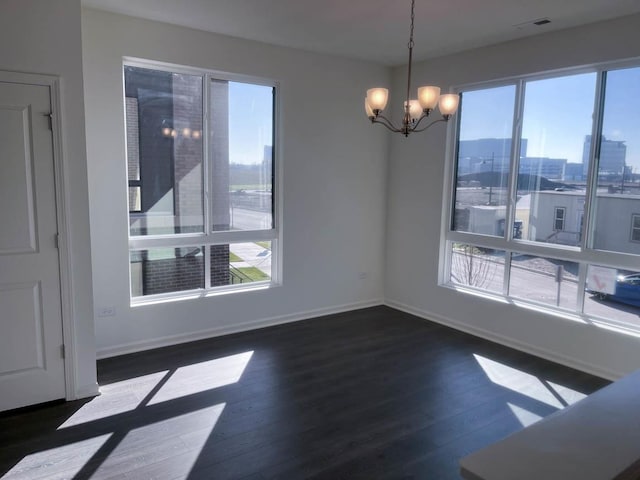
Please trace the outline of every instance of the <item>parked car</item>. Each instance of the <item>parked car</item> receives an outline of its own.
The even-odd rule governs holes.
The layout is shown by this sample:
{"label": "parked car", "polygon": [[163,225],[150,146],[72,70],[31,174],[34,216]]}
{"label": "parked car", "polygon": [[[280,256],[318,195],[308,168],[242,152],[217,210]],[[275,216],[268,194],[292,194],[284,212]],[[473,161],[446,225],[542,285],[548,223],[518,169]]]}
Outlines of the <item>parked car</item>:
{"label": "parked car", "polygon": [[618,275],[616,282],[615,294],[609,294],[588,289],[587,291],[600,299],[605,299],[640,307],[640,272],[628,275]]}

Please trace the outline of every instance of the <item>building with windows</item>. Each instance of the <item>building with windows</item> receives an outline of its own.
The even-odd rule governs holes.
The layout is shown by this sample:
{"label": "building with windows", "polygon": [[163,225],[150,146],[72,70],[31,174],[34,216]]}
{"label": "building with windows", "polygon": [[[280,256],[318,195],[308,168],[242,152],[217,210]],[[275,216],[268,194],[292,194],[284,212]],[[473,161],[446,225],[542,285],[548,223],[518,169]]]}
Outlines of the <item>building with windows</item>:
{"label": "building with windows", "polygon": [[[530,210],[530,240],[577,246],[581,241],[584,222],[585,196],[584,192],[539,191],[531,193],[530,203],[537,207]],[[594,247],[602,250],[640,255],[640,215],[638,211],[640,196],[634,195],[611,194],[606,192],[598,192],[595,204],[595,215],[599,220],[593,235]]]}
{"label": "building with windows", "polygon": [[[431,82],[464,95],[460,115],[405,140],[369,123],[361,108],[365,89],[380,85],[390,87],[389,116],[399,118],[406,81],[404,39],[407,22],[372,33],[371,10],[366,2],[283,3],[259,2],[168,2],[81,0],[5,0],[0,6],[0,87],[40,85],[46,99],[27,112],[13,92],[2,103],[2,125],[17,129],[28,121],[52,132],[46,141],[20,136],[21,153],[53,148],[44,182],[40,163],[1,161],[0,304],[5,335],[0,336],[0,382],[14,382],[45,365],[57,364],[55,388],[0,383],[0,401],[12,402],[6,409],[61,398],[85,398],[98,394],[96,359],[374,306],[402,311],[613,380],[640,367],[638,315],[590,300],[584,289],[589,266],[640,272],[638,198],[626,186],[606,194],[587,184],[599,202],[580,230],[580,193],[533,190],[526,193],[466,184],[476,223],[487,231],[460,231],[454,226],[456,174],[498,172],[511,179],[526,173],[554,179],[577,178],[575,165],[551,150],[535,158],[527,153],[533,142],[566,141],[586,170],[594,105],[602,104],[600,172],[611,177],[638,163],[640,39],[640,10],[635,2],[594,1],[595,8],[568,15],[559,8],[550,25],[498,30],[544,14],[506,0],[493,16],[456,11],[436,29],[428,29],[429,13],[419,13],[412,82]],[[450,281],[451,258],[463,245],[488,253],[500,273],[489,293]],[[523,276],[541,265],[561,263],[575,293],[568,304],[541,295],[557,287],[554,275],[545,270],[538,289]],[[267,89],[274,132],[253,123],[267,108],[227,92],[233,82]],[[26,276],[25,257],[9,263],[9,257],[48,250],[53,284]],[[589,231],[586,246],[560,242],[561,232]],[[230,157],[227,143],[242,146],[253,160],[242,163]],[[520,172],[509,161],[511,146],[521,142]],[[418,38],[418,31],[435,33],[444,32],[432,41]],[[522,135],[516,117],[534,133]],[[482,106],[470,113],[474,94]],[[363,371],[375,371],[375,362],[362,365]],[[138,401],[162,387],[154,384]]]}
{"label": "building with windows", "polygon": [[[460,140],[458,144],[458,169],[459,175],[484,172],[508,173],[511,154],[511,138],[483,138],[474,140]],[[544,157],[527,157],[527,149],[528,141],[525,137],[520,140],[520,173],[541,176],[553,180],[564,180],[567,160]]]}
{"label": "building with windows", "polygon": [[[624,141],[617,141],[608,139],[603,136],[600,146],[599,171],[603,174],[610,176],[619,176],[626,171],[626,161],[627,147]],[[583,146],[583,178],[586,178],[588,169],[588,162],[591,146],[591,135],[586,135]]]}

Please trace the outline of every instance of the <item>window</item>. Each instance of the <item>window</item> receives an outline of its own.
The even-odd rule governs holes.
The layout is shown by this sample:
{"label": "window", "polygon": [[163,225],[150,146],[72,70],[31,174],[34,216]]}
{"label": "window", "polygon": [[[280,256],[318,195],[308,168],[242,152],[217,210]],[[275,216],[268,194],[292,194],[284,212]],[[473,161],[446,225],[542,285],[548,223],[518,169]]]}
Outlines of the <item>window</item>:
{"label": "window", "polygon": [[[594,142],[593,151],[596,179],[592,227],[593,235],[593,248],[609,251],[616,251],[640,255],[640,243],[630,241],[630,236],[624,230],[623,225],[628,225],[628,220],[632,213],[640,211],[640,149],[638,133],[640,129],[640,68],[628,68],[608,72],[604,75],[603,102],[601,110],[601,126],[599,134],[599,141]],[[590,146],[592,138],[587,139]]]}
{"label": "window", "polygon": [[[463,90],[454,146],[455,163],[451,180],[450,226],[446,234],[441,283],[459,289],[468,289],[505,296],[540,306],[640,330],[640,293],[635,300],[637,272],[640,268],[640,213],[640,169],[640,114],[640,66],[603,65],[588,71],[522,78],[491,85],[473,86]],[[608,271],[608,293],[593,287],[588,271]],[[630,232],[625,229],[630,217]]]}
{"label": "window", "polygon": [[[522,108],[521,149],[517,156],[518,160],[516,194],[516,214],[518,218],[526,219],[528,226],[525,239],[539,243],[550,243],[579,246],[582,238],[576,228],[565,229],[565,215],[568,209],[575,212],[573,201],[584,198],[584,184],[577,180],[568,186],[565,179],[567,166],[571,165],[570,169],[580,169],[586,173],[583,155],[585,136],[591,133],[595,90],[597,77],[596,73],[585,73],[523,82],[521,87],[524,97]],[[556,105],[565,105],[566,108],[556,109]],[[563,207],[565,212],[557,213]]]}
{"label": "window", "polygon": [[[464,109],[460,111],[460,119],[461,123],[456,178],[454,222],[453,228],[458,231],[469,232],[486,235],[502,235],[500,222],[504,222],[506,213],[507,191],[512,144],[511,138],[516,90],[514,86],[507,86],[469,92],[463,96]],[[487,122],[486,104],[492,104],[492,120]]]}
{"label": "window", "polygon": [[636,242],[640,242],[640,214],[633,214],[632,216],[631,235],[631,240]]}
{"label": "window", "polygon": [[551,258],[534,256],[516,252],[511,255],[509,282],[509,295],[513,297],[527,300],[549,306],[554,306],[571,310],[575,310],[577,301],[578,275],[578,265],[574,262],[563,261]]}
{"label": "window", "polygon": [[497,251],[491,251],[465,244],[452,244],[451,249],[451,258],[450,281],[457,285],[477,287],[491,292],[502,293],[504,278],[504,264],[505,252]]}
{"label": "window", "polygon": [[276,277],[274,253],[278,235],[274,197],[275,177],[274,144],[275,86],[187,69],[166,69],[162,66],[131,62],[124,65],[129,213],[129,243],[132,298],[175,295],[186,292],[244,288],[250,285],[272,283]]}
{"label": "window", "polygon": [[564,230],[565,217],[566,209],[563,207],[555,207],[554,212],[554,225],[553,229],[556,231],[560,231]]}

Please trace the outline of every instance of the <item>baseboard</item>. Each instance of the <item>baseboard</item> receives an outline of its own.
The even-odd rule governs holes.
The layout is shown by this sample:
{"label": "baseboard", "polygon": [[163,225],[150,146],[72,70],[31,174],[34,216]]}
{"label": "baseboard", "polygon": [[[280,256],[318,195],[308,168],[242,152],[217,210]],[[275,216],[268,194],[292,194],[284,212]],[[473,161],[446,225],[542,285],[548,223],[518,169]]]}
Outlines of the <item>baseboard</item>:
{"label": "baseboard", "polygon": [[381,298],[372,300],[294,313],[280,316],[258,319],[240,324],[220,327],[184,334],[163,337],[155,339],[129,343],[98,350],[96,354],[97,359],[102,359],[137,352],[220,336],[267,327],[311,319],[313,318],[376,306],[385,304]]}
{"label": "baseboard", "polygon": [[100,392],[98,383],[94,383],[92,384],[86,385],[76,388],[75,394],[73,398],[67,398],[67,400],[75,400],[85,398],[96,397],[94,396],[100,395]]}
{"label": "baseboard", "polygon": [[408,313],[426,320],[441,324],[469,334],[525,352],[599,377],[614,381],[620,379],[625,373],[616,372],[551,351],[481,328],[440,315],[387,299],[384,304],[392,308]]}

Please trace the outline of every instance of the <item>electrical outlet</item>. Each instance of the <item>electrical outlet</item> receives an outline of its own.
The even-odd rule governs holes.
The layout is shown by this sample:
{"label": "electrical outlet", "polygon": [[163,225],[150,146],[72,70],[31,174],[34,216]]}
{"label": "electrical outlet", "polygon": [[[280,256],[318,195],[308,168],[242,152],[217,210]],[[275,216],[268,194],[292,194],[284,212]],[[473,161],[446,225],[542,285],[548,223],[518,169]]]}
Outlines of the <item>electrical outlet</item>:
{"label": "electrical outlet", "polygon": [[368,272],[359,272],[358,274],[358,278],[361,280],[368,278]]}
{"label": "electrical outlet", "polygon": [[100,307],[98,310],[98,317],[109,317],[116,316],[116,311],[115,307],[111,306],[107,306],[105,307]]}

